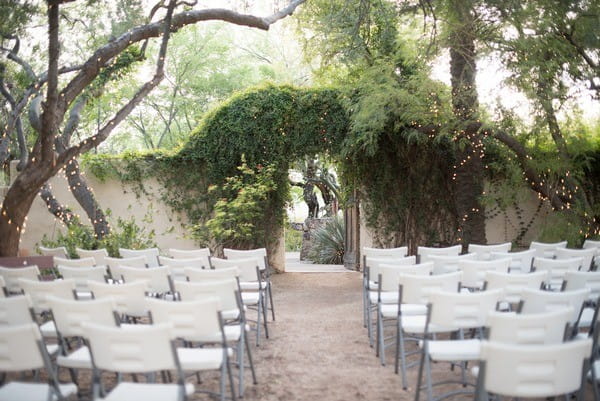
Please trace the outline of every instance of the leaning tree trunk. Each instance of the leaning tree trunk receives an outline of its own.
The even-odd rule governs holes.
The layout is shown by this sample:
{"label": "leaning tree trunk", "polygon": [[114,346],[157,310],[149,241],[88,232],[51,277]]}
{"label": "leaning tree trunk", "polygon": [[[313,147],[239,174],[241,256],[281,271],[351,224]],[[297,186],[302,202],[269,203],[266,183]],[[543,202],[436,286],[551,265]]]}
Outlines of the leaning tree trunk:
{"label": "leaning tree trunk", "polygon": [[479,199],[484,190],[483,143],[479,129],[480,125],[477,121],[478,101],[476,86],[476,55],[474,35],[475,29],[473,16],[464,2],[456,5],[457,19],[461,23],[456,23],[450,38],[451,76],[453,113],[458,122],[456,161],[455,175],[454,179],[455,205],[459,219],[460,238],[465,251],[468,243],[487,243],[485,231],[485,210]]}

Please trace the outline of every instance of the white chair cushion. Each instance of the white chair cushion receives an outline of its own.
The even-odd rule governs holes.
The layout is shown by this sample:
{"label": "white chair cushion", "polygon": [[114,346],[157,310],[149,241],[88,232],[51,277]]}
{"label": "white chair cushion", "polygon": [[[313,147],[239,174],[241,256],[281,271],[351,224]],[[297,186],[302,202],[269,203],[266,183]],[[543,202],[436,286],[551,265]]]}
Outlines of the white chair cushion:
{"label": "white chair cushion", "polygon": [[241,294],[243,303],[246,305],[254,305],[258,304],[259,300],[259,293],[257,292],[245,292]]}
{"label": "white chair cushion", "polygon": [[[190,371],[211,370],[220,368],[223,362],[223,348],[177,348],[177,351],[181,366],[183,371]],[[232,356],[232,350],[228,349],[229,356]]]}
{"label": "white chair cushion", "polygon": [[[388,292],[382,292],[381,295],[381,302],[385,304],[398,303],[398,292],[396,291],[392,291]],[[377,303],[378,301],[378,293],[375,291],[370,291],[369,294],[369,298],[371,303]]]}
{"label": "white chair cushion", "polygon": [[[134,400],[155,401],[178,400],[178,386],[174,384],[150,383],[135,383],[125,382],[120,384],[110,392],[106,398],[102,398],[99,400],[114,401],[129,401]],[[185,383],[185,390],[187,395],[192,395],[194,392],[194,385],[191,383]]]}
{"label": "white chair cushion", "polygon": [[[49,388],[48,384],[44,383],[10,382],[0,388],[0,401],[31,400],[46,400]],[[77,388],[75,384],[71,383],[60,385],[60,390],[63,396],[68,397],[77,392]],[[51,399],[55,400],[58,398],[54,397]]]}
{"label": "white chair cushion", "polygon": [[429,341],[428,343],[430,359],[437,361],[478,360],[480,355],[481,341],[477,339],[469,339],[467,340],[443,340]]}
{"label": "white chair cushion", "polygon": [[[401,304],[401,311],[403,316],[425,315],[427,312],[427,306],[420,304]],[[398,312],[397,304],[385,304],[381,306],[381,312],[384,318],[389,318],[397,316]]]}
{"label": "white chair cushion", "polygon": [[57,358],[57,364],[62,367],[80,369],[92,369],[91,358],[90,353],[88,347],[83,346],[66,356],[60,355]]}
{"label": "white chair cushion", "polygon": [[50,320],[40,325],[40,330],[41,334],[45,337],[57,337],[57,333],[54,321]]}

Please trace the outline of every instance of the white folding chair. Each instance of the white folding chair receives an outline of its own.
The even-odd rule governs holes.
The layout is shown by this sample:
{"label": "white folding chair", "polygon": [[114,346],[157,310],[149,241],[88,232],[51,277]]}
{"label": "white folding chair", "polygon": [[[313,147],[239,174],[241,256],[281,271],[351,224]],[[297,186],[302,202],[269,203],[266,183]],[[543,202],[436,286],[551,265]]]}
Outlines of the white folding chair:
{"label": "white folding chair", "polygon": [[396,337],[395,372],[397,373],[401,369],[403,388],[406,389],[408,385],[407,380],[407,369],[416,363],[408,363],[407,357],[420,351],[406,352],[406,341],[422,341],[425,332],[426,320],[426,315],[413,314],[409,315],[402,314],[402,304],[423,305],[428,305],[430,294],[435,291],[457,292],[462,274],[461,272],[452,272],[452,273],[428,276],[407,274],[403,275],[399,278],[400,284],[400,293],[398,299]]}
{"label": "white folding chair", "polygon": [[118,284],[112,284],[89,281],[88,285],[95,299],[99,299],[110,298],[114,299],[116,311],[121,315],[122,322],[129,322],[133,321],[134,323],[148,315],[146,304],[146,293],[148,289],[148,285],[146,281],[136,281],[128,283]]}
{"label": "white folding chair", "polygon": [[[236,348],[243,356],[243,338],[238,326],[225,326],[219,308],[219,298],[209,296],[191,301],[170,302],[162,300],[148,299],[148,305],[153,323],[172,323],[174,335],[188,343],[199,345],[209,344],[211,347],[199,348],[177,348],[178,355],[181,363],[181,367],[184,372],[191,371],[220,370],[220,391],[221,399],[225,400],[225,378],[228,376],[231,394],[235,397],[234,385],[229,358],[230,354],[229,344],[239,344]],[[243,396],[243,376],[239,378],[240,384],[240,396]],[[243,368],[239,371],[243,374]]]}
{"label": "white folding chair", "polygon": [[[429,296],[428,312],[426,319],[424,340],[421,344],[422,351],[416,390],[415,401],[419,400],[423,376],[425,374],[425,387],[428,401],[434,400],[433,391],[433,386],[437,384],[445,384],[450,381],[434,383],[431,370],[431,362],[450,362],[454,365],[459,360],[462,374],[460,382],[463,387],[471,383],[467,381],[465,372],[466,362],[479,360],[480,345],[487,316],[491,312],[495,310],[502,297],[502,289],[474,292],[455,292],[433,291]],[[458,332],[457,339],[442,340],[429,338],[433,335],[444,333]],[[480,335],[466,340],[464,336],[466,330],[473,330]],[[446,393],[434,399],[444,398],[451,395],[465,393],[465,389]]]}
{"label": "white folding chair", "polygon": [[208,282],[218,280],[225,280],[229,279],[237,281],[240,274],[240,272],[236,265],[232,267],[229,267],[217,269],[203,269],[188,267],[184,268],[184,273],[187,281],[192,282]]}
{"label": "white folding chair", "polygon": [[[259,248],[247,250],[241,250],[228,248],[224,248],[223,251],[225,258],[229,260],[235,260],[251,258],[256,258],[259,268],[263,276],[263,280],[266,285],[265,308],[266,313],[270,308],[271,312],[272,320],[275,321],[275,314],[272,291],[271,270],[268,260],[266,248]],[[211,259],[211,265],[212,263],[212,257]]]}
{"label": "white folding chair", "polygon": [[93,368],[93,393],[94,399],[100,399],[102,386],[102,372],[151,374],[156,372],[169,371],[176,371],[176,383],[136,382],[121,381],[102,399],[107,401],[120,400],[162,400],[167,401],[174,400],[181,401],[194,392],[194,386],[190,382],[186,384],[175,343],[172,324],[141,325],[125,328],[108,327],[87,322],[83,324],[84,336],[91,352]]}
{"label": "white folding chair", "polygon": [[[379,273],[378,269],[381,264],[394,265],[400,266],[416,264],[416,256],[399,256],[405,254],[406,247],[385,249],[363,247],[363,288],[362,292],[363,298],[363,325],[368,328],[368,332],[369,338],[372,338],[371,324],[372,320],[371,314],[376,308],[375,304],[369,301],[369,295],[370,291],[377,291],[377,280]],[[379,256],[370,256],[372,254]],[[373,345],[372,340],[370,345]]]}
{"label": "white folding chair", "polygon": [[105,258],[109,256],[108,252],[105,248],[93,250],[87,250],[79,248],[76,248],[76,251],[80,258],[85,258],[90,257],[94,258],[96,266],[107,265]]}
{"label": "white folding chair", "polygon": [[556,254],[556,250],[560,248],[566,248],[567,244],[567,241],[564,241],[552,243],[548,243],[533,241],[531,241],[529,248],[535,250],[535,257],[554,258]]}
{"label": "white folding chair", "polygon": [[112,271],[113,267],[124,266],[142,268],[146,268],[147,260],[146,256],[137,256],[135,257],[125,258],[121,258],[105,257],[105,261],[108,267]]}
{"label": "white folding chair", "polygon": [[502,259],[507,257],[511,258],[510,272],[530,273],[532,265],[536,253],[536,249],[527,250],[515,252],[491,252],[491,259]]}
{"label": "white folding chair", "polygon": [[68,258],[68,252],[66,248],[67,247],[61,246],[53,248],[52,248],[41,246],[39,246],[39,250],[42,256],[50,256],[62,258]]}
{"label": "white folding chair", "polygon": [[558,292],[528,289],[524,289],[522,293],[522,299],[518,311],[524,314],[537,313],[551,311],[559,309],[568,308],[572,308],[572,313],[569,320],[569,324],[573,328],[572,335],[577,334],[579,317],[583,308],[584,303],[587,299],[591,289],[585,288],[580,290]]}
{"label": "white folding chair", "polygon": [[578,392],[577,399],[583,401],[583,396],[585,375],[592,348],[592,339],[587,339],[556,344],[531,345],[527,344],[510,344],[488,341],[482,341],[480,349],[480,363],[476,395],[476,401],[488,401],[488,392],[500,396],[526,398],[543,398]]}
{"label": "white folding chair", "polygon": [[158,258],[159,254],[159,248],[133,249],[119,248],[119,253],[122,258],[133,258],[143,256],[146,258],[146,266],[151,268],[159,266]]}
{"label": "white folding chair", "polygon": [[[29,296],[24,294],[4,298],[0,298],[0,327],[14,326],[33,323],[37,323],[37,319],[33,308],[33,304]],[[55,343],[46,343],[47,351],[49,355],[55,355],[59,350],[59,345]]]}
{"label": "white folding chair", "polygon": [[40,280],[40,272],[38,266],[34,265],[30,266],[18,267],[4,267],[0,266],[0,275],[4,279],[6,291],[8,295],[15,294],[22,294],[22,289],[20,285],[19,280],[21,278],[32,280]]}
{"label": "white folding chair", "polygon": [[77,371],[81,369],[92,369],[91,358],[88,347],[83,344],[84,333],[82,327],[83,322],[90,322],[101,325],[116,327],[120,321],[115,308],[114,300],[110,298],[89,300],[70,300],[49,296],[47,300],[58,335],[60,348],[60,354],[57,358],[56,362],[58,366],[69,370],[72,381],[79,386]]}
{"label": "white folding chair", "polygon": [[433,262],[434,266],[433,269],[432,274],[443,274],[451,272],[460,270],[460,265],[461,261],[466,260],[475,260],[477,255],[473,253],[472,254],[456,255],[429,255],[428,260]]}
{"label": "white folding chair", "polygon": [[49,317],[48,313],[50,308],[46,298],[50,295],[61,298],[75,300],[75,281],[71,279],[48,281],[35,281],[22,278],[19,281],[24,293],[30,296],[33,306],[33,310],[40,320],[40,331],[44,337],[56,337],[57,333],[53,322]]}
{"label": "white folding chair", "polygon": [[32,401],[64,400],[78,391],[74,383],[60,383],[51,362],[38,327],[34,322],[20,325],[0,327],[0,366],[0,372],[28,372],[33,370],[44,369],[48,378],[46,383],[38,382],[12,381],[4,384],[0,389],[0,401],[7,401],[23,400]]}
{"label": "white folding chair", "polygon": [[545,289],[550,290],[559,291],[562,287],[565,275],[567,271],[577,271],[581,268],[582,258],[554,259],[536,257],[533,262],[533,269],[536,271],[544,271],[547,276],[545,280]]}
{"label": "white folding chair", "polygon": [[578,324],[579,328],[587,328],[592,329],[594,323],[597,319],[596,315],[600,306],[598,302],[600,298],[600,272],[596,271],[585,272],[579,271],[569,271],[565,273],[563,287],[564,291],[572,291],[580,289],[587,288],[590,290],[587,301],[584,305],[583,311],[581,313]]}
{"label": "white folding chair", "polygon": [[62,258],[55,256],[54,259],[54,266],[56,267],[60,266],[75,267],[88,267],[95,266],[97,261],[92,257],[88,257],[77,259],[70,259]]}
{"label": "white folding chair", "polygon": [[75,281],[77,299],[91,299],[91,292],[88,285],[88,281],[106,282],[108,275],[107,266],[75,267],[68,267],[59,265],[57,269],[60,275],[65,279],[71,279]]}
{"label": "white folding chair", "polygon": [[600,240],[595,240],[585,239],[582,248],[585,249],[592,249],[592,248],[596,250],[595,253],[594,261],[595,265],[594,270],[597,270],[600,266]]}
{"label": "white folding chair", "polygon": [[512,259],[508,258],[503,259],[481,260],[473,260],[463,259],[459,261],[458,266],[460,271],[462,271],[462,277],[461,286],[471,290],[480,290],[484,289],[485,281],[485,275],[487,271],[495,271],[508,273]]}
{"label": "white folding chair", "polygon": [[443,247],[432,247],[418,246],[417,250],[417,254],[419,263],[424,263],[432,260],[429,258],[434,255],[441,256],[458,256],[462,250],[462,245],[453,245],[455,246]]}
{"label": "white folding chair", "polygon": [[492,252],[509,252],[512,246],[512,242],[505,242],[507,243],[495,244],[484,245],[476,244],[469,244],[467,250],[468,253],[472,253],[476,254],[476,260],[490,260],[492,257]]}
{"label": "white folding chair", "polygon": [[537,272],[521,274],[490,271],[485,272],[485,286],[487,290],[498,289],[502,289],[504,292],[504,301],[509,305],[505,305],[502,309],[517,309],[517,307],[522,298],[522,293],[525,288],[536,289],[540,289],[542,286],[546,277],[546,272]]}
{"label": "white folding chair", "polygon": [[215,269],[236,267],[239,271],[239,286],[242,291],[241,297],[245,306],[256,308],[257,312],[256,326],[257,336],[257,347],[260,343],[261,320],[264,328],[265,336],[268,339],[267,310],[266,303],[268,298],[267,293],[268,284],[264,282],[255,258],[237,259],[232,260],[216,258],[211,258],[211,263]]}
{"label": "white folding chair", "polygon": [[170,248],[168,252],[171,257],[175,259],[180,259],[203,258],[207,258],[211,256],[211,252],[209,248],[203,248],[188,250]]}
{"label": "white folding chair", "polygon": [[579,249],[560,248],[556,250],[556,259],[563,259],[582,258],[581,266],[580,270],[585,271],[591,270],[594,257],[596,254],[596,248]]}

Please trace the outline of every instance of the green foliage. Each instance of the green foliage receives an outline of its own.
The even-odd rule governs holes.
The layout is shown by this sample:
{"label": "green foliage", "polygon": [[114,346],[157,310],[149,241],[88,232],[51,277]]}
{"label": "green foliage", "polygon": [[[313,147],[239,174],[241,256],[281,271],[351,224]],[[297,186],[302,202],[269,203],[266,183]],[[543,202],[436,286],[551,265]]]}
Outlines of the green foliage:
{"label": "green foliage", "polygon": [[0,14],[2,17],[0,20],[0,40],[2,40],[13,35],[18,36],[22,34],[26,25],[30,20],[33,14],[40,12],[35,2],[31,1],[15,0],[0,0]]}
{"label": "green foliage", "polygon": [[343,264],[345,248],[345,227],[343,217],[336,216],[312,233],[312,247],[307,258],[315,263],[324,264]]}
{"label": "green foliage", "polygon": [[226,178],[225,183],[219,188],[211,186],[208,193],[218,193],[222,196],[214,203],[214,214],[206,223],[193,226],[194,236],[215,241],[220,248],[250,248],[257,242],[268,243],[272,227],[281,223],[275,219],[281,218],[281,212],[276,208],[281,206],[277,197],[276,176],[281,174],[271,165],[259,166],[255,169],[249,168],[246,163],[242,161],[238,175]]}
{"label": "green foliage", "polygon": [[298,252],[301,250],[303,237],[303,233],[304,232],[289,228],[285,230],[285,248],[286,252]]}
{"label": "green foliage", "polygon": [[[119,257],[119,248],[138,249],[143,249],[157,246],[154,240],[155,234],[153,230],[148,232],[137,224],[133,217],[129,219],[120,218],[117,218],[116,226],[112,226],[110,234],[101,240],[96,237],[91,226],[79,224],[72,224],[68,229],[66,233],[59,232],[56,239],[51,240],[45,234],[41,242],[44,247],[52,247],[65,246],[70,258],[78,258],[75,248],[88,249],[97,249],[106,248],[110,256],[115,257]],[[147,219],[151,216],[147,216],[145,220]]]}

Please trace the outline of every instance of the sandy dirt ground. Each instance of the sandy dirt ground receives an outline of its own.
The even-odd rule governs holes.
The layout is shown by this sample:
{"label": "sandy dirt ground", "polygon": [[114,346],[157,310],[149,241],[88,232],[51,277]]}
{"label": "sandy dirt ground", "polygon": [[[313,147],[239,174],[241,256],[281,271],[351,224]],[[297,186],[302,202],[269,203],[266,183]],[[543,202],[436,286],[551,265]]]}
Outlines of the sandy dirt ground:
{"label": "sandy dirt ground", "polygon": [[[314,400],[337,401],[370,400],[377,401],[414,400],[414,389],[417,378],[417,367],[410,368],[408,375],[409,389],[403,391],[400,376],[394,373],[393,362],[393,347],[387,350],[387,366],[382,366],[368,342],[367,333],[362,321],[361,274],[354,272],[341,273],[286,273],[273,276],[276,317],[276,322],[269,321],[270,339],[261,341],[261,346],[251,345],[259,383],[253,386],[249,370],[246,376],[247,386],[244,401],[303,401]],[[201,384],[196,383],[194,378],[189,379],[199,389],[218,390],[218,376],[206,373]],[[446,364],[434,364],[434,380],[460,377],[457,371],[451,372]],[[89,382],[89,373],[80,371],[80,384],[85,388]],[[191,400],[208,400],[212,398],[204,394],[196,393]],[[455,400],[472,400],[474,396],[460,396],[451,398]],[[589,386],[586,392],[586,399],[594,399]],[[68,372],[61,371],[60,378],[68,380]],[[452,385],[442,389],[460,389],[460,386]],[[255,313],[249,312],[248,317],[254,319]],[[82,400],[89,399],[89,394],[81,396]],[[427,399],[422,393],[421,401]]]}

